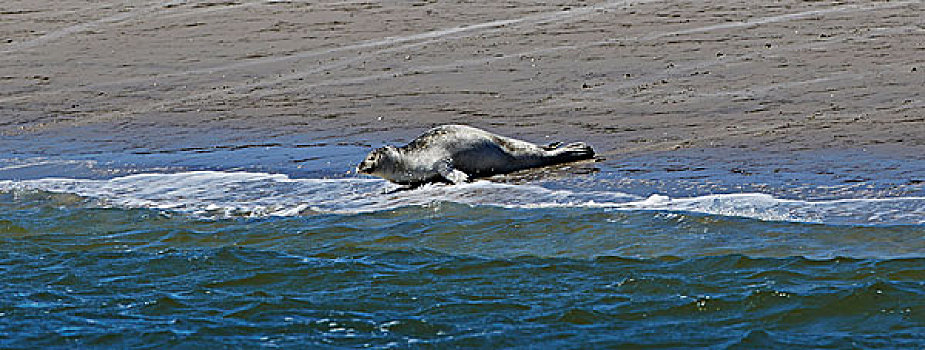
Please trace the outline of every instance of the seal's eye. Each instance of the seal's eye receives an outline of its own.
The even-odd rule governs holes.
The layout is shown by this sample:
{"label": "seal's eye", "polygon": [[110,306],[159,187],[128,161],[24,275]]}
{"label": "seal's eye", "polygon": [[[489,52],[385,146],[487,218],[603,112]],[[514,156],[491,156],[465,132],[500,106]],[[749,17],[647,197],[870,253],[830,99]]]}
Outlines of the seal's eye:
{"label": "seal's eye", "polygon": [[367,161],[368,162],[369,162],[371,166],[375,166],[381,159],[382,157],[382,153],[380,150],[376,150],[368,156]]}

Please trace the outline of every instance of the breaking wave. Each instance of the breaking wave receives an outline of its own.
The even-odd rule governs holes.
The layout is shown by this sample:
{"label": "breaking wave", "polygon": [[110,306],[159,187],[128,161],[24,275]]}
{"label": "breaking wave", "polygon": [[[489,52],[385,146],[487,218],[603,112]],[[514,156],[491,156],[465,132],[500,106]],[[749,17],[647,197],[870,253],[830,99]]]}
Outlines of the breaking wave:
{"label": "breaking wave", "polygon": [[612,210],[649,211],[673,211],[748,218],[763,220],[848,225],[916,225],[925,223],[925,197],[865,198],[822,201],[809,201],[776,198],[768,194],[756,193],[722,194],[675,199],[661,193],[645,197],[614,191],[571,189],[552,189],[536,185],[516,185],[482,181],[458,185],[428,185],[408,191],[379,179],[353,178],[329,179],[299,179],[280,174],[209,171],[194,171],[168,174],[138,174],[102,180],[55,178],[15,181],[0,181],[0,191],[17,194],[32,191],[69,194],[89,198],[93,205],[104,207],[161,209],[206,217],[315,215],[320,214],[354,214],[389,210],[401,207],[426,205],[436,202],[448,202],[477,206],[495,206],[513,208],[600,208]]}

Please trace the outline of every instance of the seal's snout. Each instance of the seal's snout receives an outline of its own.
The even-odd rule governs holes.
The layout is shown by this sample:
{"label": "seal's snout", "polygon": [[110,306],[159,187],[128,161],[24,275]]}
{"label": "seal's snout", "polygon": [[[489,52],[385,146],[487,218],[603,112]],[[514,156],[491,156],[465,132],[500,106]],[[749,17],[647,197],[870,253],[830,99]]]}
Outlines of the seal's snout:
{"label": "seal's snout", "polygon": [[363,161],[358,165],[356,169],[356,173],[361,174],[371,174],[373,170],[373,166],[370,162],[366,161]]}
{"label": "seal's snout", "polygon": [[363,161],[359,163],[356,169],[356,173],[361,174],[371,174],[375,171],[377,162],[378,162],[380,155],[378,150],[375,150],[368,155]]}

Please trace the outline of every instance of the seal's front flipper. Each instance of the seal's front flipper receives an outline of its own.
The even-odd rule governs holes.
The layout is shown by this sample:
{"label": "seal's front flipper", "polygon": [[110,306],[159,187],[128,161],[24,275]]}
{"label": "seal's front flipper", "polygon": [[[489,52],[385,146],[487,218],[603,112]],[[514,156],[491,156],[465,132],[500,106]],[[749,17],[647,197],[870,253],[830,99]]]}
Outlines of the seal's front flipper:
{"label": "seal's front flipper", "polygon": [[453,184],[459,184],[468,181],[468,175],[465,173],[452,167],[452,165],[448,162],[442,162],[436,169],[439,174],[447,181]]}

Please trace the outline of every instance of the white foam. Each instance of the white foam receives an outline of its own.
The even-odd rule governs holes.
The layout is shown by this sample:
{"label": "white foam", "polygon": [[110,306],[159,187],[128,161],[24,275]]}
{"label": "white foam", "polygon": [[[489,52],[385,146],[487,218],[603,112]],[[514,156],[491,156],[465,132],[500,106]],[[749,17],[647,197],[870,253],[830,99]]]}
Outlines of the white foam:
{"label": "white foam", "polygon": [[21,159],[16,159],[9,158],[5,159],[0,159],[0,172],[14,170],[45,166],[51,166],[68,167],[73,166],[92,167],[95,163],[92,161],[66,160],[55,160],[43,158]]}
{"label": "white foam", "polygon": [[210,217],[247,216],[290,216],[316,214],[352,214],[388,210],[409,206],[419,206],[441,201],[473,205],[483,205],[513,208],[604,208],[623,211],[672,211],[752,218],[763,220],[835,224],[925,224],[925,197],[913,197],[819,201],[787,200],[760,193],[724,194],[685,198],[672,198],[659,194],[643,197],[612,191],[556,190],[534,185],[513,185],[481,181],[454,186],[427,185],[414,190],[396,191],[398,187],[382,180],[362,178],[330,179],[295,179],[279,174],[207,171],[196,171],[170,174],[142,174],[99,180],[53,178],[18,181],[0,181],[0,192],[37,190],[78,195],[94,199],[97,205],[122,208],[149,208],[175,211]]}

